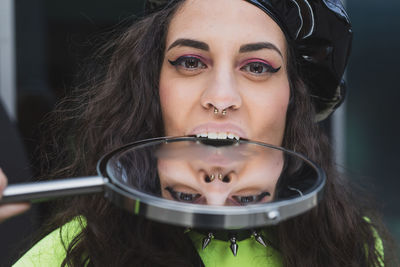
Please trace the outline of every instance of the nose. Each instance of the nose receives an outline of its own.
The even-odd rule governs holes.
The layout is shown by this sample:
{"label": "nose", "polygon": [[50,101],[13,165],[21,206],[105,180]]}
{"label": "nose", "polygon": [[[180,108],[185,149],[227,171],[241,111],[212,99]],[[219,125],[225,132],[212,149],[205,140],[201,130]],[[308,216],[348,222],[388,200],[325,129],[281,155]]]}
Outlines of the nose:
{"label": "nose", "polygon": [[209,110],[215,108],[220,111],[229,109],[232,110],[236,110],[240,108],[242,104],[242,100],[236,80],[233,71],[226,67],[223,69],[221,67],[214,72],[210,77],[208,83],[201,96],[201,104],[205,109]]}
{"label": "nose", "polygon": [[218,168],[217,169],[213,169],[205,173],[203,177],[205,184],[203,184],[204,188],[204,197],[205,195],[207,205],[226,205],[227,200],[230,193],[234,184],[234,176],[233,172],[228,172]]}

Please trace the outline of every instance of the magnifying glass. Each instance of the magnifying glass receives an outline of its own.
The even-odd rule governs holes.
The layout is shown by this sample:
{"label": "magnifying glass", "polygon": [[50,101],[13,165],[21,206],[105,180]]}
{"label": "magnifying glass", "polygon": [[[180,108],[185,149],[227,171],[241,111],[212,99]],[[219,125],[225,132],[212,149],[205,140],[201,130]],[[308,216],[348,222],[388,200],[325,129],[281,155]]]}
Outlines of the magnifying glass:
{"label": "magnifying glass", "polygon": [[160,222],[196,229],[217,230],[226,229],[233,230],[250,229],[277,224],[282,221],[306,212],[316,206],[321,197],[326,178],[323,170],[307,158],[295,152],[263,143],[245,140],[213,140],[205,138],[187,137],[163,137],[131,143],[103,156],[99,161],[97,167],[98,176],[72,178],[59,180],[10,185],[5,190],[0,204],[15,202],[39,202],[67,196],[102,192],[105,198],[116,205],[132,213]]}

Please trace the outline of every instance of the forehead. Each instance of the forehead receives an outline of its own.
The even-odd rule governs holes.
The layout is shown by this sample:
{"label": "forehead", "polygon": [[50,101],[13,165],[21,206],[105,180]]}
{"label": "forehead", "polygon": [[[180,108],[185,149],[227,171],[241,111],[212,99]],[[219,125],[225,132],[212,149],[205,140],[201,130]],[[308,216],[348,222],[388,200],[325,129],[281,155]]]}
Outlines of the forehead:
{"label": "forehead", "polygon": [[178,11],[177,11],[170,24],[167,37],[167,46],[179,38],[192,38],[207,42],[216,40],[231,43],[272,42],[283,52],[286,42],[284,34],[278,25],[263,11],[257,7],[243,0],[186,0]]}

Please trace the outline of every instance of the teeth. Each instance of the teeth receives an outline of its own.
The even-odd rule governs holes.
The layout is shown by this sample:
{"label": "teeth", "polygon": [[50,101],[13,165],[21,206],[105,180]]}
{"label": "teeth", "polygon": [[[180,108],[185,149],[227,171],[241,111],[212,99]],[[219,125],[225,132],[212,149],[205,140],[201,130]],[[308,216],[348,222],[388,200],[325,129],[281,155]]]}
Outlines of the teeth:
{"label": "teeth", "polygon": [[209,132],[211,133],[208,133],[208,138],[211,139],[217,139],[218,138],[218,134],[213,132]]}
{"label": "teeth", "polygon": [[207,133],[199,133],[195,135],[198,137],[205,137],[211,139],[234,139],[239,140],[240,138],[239,136],[232,133],[224,132],[211,132]]}
{"label": "teeth", "polygon": [[221,132],[222,133],[218,133],[218,139],[226,139],[227,137],[227,133]]}

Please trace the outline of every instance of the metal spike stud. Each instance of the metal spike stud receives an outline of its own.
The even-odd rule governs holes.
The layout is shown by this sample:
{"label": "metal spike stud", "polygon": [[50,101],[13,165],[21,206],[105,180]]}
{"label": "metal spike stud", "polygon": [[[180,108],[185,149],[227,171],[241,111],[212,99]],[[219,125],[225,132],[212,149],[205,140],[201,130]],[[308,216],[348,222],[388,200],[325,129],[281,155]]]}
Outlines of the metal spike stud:
{"label": "metal spike stud", "polygon": [[236,242],[237,238],[236,240],[236,236],[235,238],[234,236],[230,238],[231,245],[230,246],[232,252],[234,256],[237,256],[238,246],[238,244]]}
{"label": "metal spike stud", "polygon": [[267,247],[267,246],[262,236],[262,235],[259,234],[255,231],[254,230],[252,234],[257,242],[265,247]]}
{"label": "metal spike stud", "polygon": [[209,244],[214,237],[212,232],[208,233],[207,238],[206,236],[203,240],[202,247],[203,251]]}

